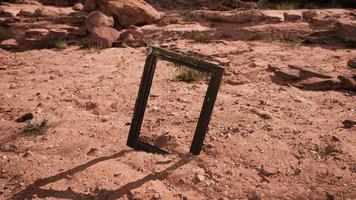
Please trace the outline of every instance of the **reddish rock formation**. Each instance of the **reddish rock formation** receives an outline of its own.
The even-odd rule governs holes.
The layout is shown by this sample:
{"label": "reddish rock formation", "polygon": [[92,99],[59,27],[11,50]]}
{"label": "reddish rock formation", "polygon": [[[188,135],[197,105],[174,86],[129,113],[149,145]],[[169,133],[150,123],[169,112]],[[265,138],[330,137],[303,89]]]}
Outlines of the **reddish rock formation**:
{"label": "reddish rock formation", "polygon": [[102,26],[100,27],[98,27],[94,28],[92,32],[90,37],[91,43],[100,47],[101,48],[108,48],[112,47],[112,44],[116,41],[119,36],[119,32],[115,29],[110,27]]}

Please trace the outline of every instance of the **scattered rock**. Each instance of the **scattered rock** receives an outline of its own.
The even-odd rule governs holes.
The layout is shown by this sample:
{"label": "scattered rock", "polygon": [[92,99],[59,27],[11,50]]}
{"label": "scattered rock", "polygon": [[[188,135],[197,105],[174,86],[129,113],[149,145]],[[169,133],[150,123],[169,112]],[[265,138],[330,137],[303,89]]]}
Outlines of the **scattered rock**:
{"label": "scattered rock", "polygon": [[17,85],[12,83],[11,83],[9,87],[9,89],[17,89]]}
{"label": "scattered rock", "polygon": [[356,173],[356,163],[352,163],[354,164],[350,164],[349,169],[352,173]]}
{"label": "scattered rock", "polygon": [[13,49],[17,48],[18,44],[16,40],[14,39],[9,39],[2,41],[0,44],[0,48],[7,49]]}
{"label": "scattered rock", "polygon": [[111,111],[113,112],[117,112],[118,108],[118,102],[112,102],[110,105]]}
{"label": "scattered rock", "polygon": [[300,79],[301,77],[300,70],[296,69],[288,68],[279,68],[281,69],[276,69],[274,72],[276,76],[286,81],[296,81]]}
{"label": "scattered rock", "polygon": [[94,28],[101,27],[113,27],[114,25],[114,19],[111,17],[104,15],[102,12],[98,11],[94,11],[89,14],[84,23],[86,28],[89,32],[93,32]]}
{"label": "scattered rock", "polygon": [[23,155],[24,158],[28,157],[33,155],[34,154],[30,151],[26,151]]}
{"label": "scattered rock", "polygon": [[98,108],[98,104],[93,102],[89,102],[91,101],[85,103],[85,109],[88,110],[93,110],[97,108]]}
{"label": "scattered rock", "polygon": [[256,109],[252,109],[251,111],[259,116],[264,119],[271,119],[272,118],[271,114],[265,111],[258,110]]}
{"label": "scattered rock", "polygon": [[230,78],[230,77],[224,80],[225,83],[231,85],[241,85],[246,84],[251,82],[247,77],[242,74],[238,74],[234,76]]}
{"label": "scattered rock", "polygon": [[128,27],[131,25],[137,25],[152,24],[160,19],[160,13],[154,9],[151,5],[142,0],[100,0],[99,3],[100,7],[103,12],[113,16],[117,20],[120,25],[124,27]]}
{"label": "scattered rock", "polygon": [[331,141],[336,142],[341,142],[341,140],[337,137],[336,136],[332,136]]}
{"label": "scattered rock", "polygon": [[144,40],[144,35],[142,31],[139,29],[136,28],[132,29],[128,29],[121,32],[119,38],[119,42],[123,45],[134,47],[138,47],[145,46],[146,44]]}
{"label": "scattered rock", "polygon": [[266,167],[263,165],[261,165],[258,169],[257,167],[258,175],[263,179],[261,180],[269,182],[267,178],[265,178],[271,176],[275,174],[274,170],[268,167]]}
{"label": "scattered rock", "polygon": [[337,77],[340,82],[340,88],[343,89],[356,91],[356,75],[353,75],[349,74],[347,75],[340,75]]}
{"label": "scattered rock", "polygon": [[197,174],[194,179],[193,182],[198,183],[204,182],[205,180],[205,176],[200,174]]}
{"label": "scattered rock", "polygon": [[94,28],[92,32],[90,37],[91,43],[97,45],[102,48],[108,48],[112,47],[112,44],[117,40],[119,36],[119,32],[115,29],[110,27],[101,26],[103,27],[100,27]]}
{"label": "scattered rock", "polygon": [[342,153],[344,151],[342,151],[340,142],[337,142],[333,141],[331,142],[325,147],[324,151],[324,155],[338,155]]}
{"label": "scattered rock", "polygon": [[38,41],[42,39],[48,34],[49,30],[47,29],[28,29],[27,31],[26,29],[25,35],[26,39],[32,40],[36,40]]}
{"label": "scattered rock", "polygon": [[315,77],[311,77],[311,78],[304,80],[301,81],[296,84],[295,85],[295,86],[300,87],[306,90],[315,90],[315,91],[319,90],[323,91],[324,90],[337,90],[341,88],[339,79],[335,78],[326,79]]}
{"label": "scattered rock", "polygon": [[73,7],[72,6],[73,10],[79,11],[83,10],[84,7],[83,4],[79,3],[76,3]]}
{"label": "scattered rock", "polygon": [[0,149],[2,150],[0,151],[7,152],[17,152],[18,150],[17,146],[16,146],[12,144],[7,144],[3,145]]}
{"label": "scattered rock", "polygon": [[356,121],[350,120],[344,120],[342,123],[344,128],[349,129],[356,125]]}
{"label": "scattered rock", "polygon": [[16,119],[16,122],[19,123],[25,122],[33,119],[33,114],[31,113],[26,113],[22,115]]}
{"label": "scattered rock", "polygon": [[352,69],[356,69],[356,57],[351,59],[347,62],[347,66]]}
{"label": "scattered rock", "polygon": [[334,194],[327,192],[326,193],[326,199],[329,200],[335,200],[335,198],[336,198]]}
{"label": "scattered rock", "polygon": [[231,63],[231,60],[228,58],[214,57],[216,58],[211,59],[214,61],[218,63],[218,64],[226,67],[227,66]]}
{"label": "scattered rock", "polygon": [[300,175],[302,171],[301,172],[301,168],[297,167],[293,167],[292,170],[293,168],[293,175],[298,176],[296,175]]}
{"label": "scattered rock", "polygon": [[91,148],[87,153],[86,155],[91,156],[96,156],[99,151],[97,148]]}
{"label": "scattered rock", "polygon": [[263,198],[263,196],[260,192],[252,190],[250,191],[248,191],[246,195],[246,199],[249,200],[262,200]]}
{"label": "scattered rock", "polygon": [[167,164],[171,163],[172,160],[170,159],[162,159],[158,161],[157,160],[156,164]]}
{"label": "scattered rock", "polygon": [[245,83],[250,83],[247,81],[248,82],[244,81],[231,78],[227,79],[224,81],[224,82],[229,85],[234,85],[232,86],[247,84]]}

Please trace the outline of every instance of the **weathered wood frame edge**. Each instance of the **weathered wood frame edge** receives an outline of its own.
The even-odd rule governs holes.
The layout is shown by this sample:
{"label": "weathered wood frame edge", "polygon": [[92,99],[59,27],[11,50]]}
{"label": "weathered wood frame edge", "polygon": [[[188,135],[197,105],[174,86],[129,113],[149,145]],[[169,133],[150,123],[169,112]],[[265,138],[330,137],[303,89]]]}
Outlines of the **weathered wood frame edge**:
{"label": "weathered wood frame edge", "polygon": [[203,72],[208,72],[211,76],[208,88],[204,100],[191,146],[190,152],[195,155],[199,155],[203,144],[213,109],[217,96],[224,70],[224,68],[218,65],[181,53],[175,52],[154,46],[149,46],[148,52],[138,94],[135,105],[133,116],[127,141],[127,146],[131,147],[135,149],[150,152],[164,154],[168,152],[139,140],[139,136],[148,100],[156,66],[157,58],[181,65]]}

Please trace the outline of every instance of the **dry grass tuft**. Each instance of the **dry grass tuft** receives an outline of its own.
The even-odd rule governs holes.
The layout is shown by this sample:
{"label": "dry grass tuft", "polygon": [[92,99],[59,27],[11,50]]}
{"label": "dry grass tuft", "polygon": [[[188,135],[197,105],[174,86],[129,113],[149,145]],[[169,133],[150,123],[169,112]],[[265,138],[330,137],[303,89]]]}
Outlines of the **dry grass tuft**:
{"label": "dry grass tuft", "polygon": [[296,46],[302,43],[302,39],[299,36],[295,35],[287,35],[271,33],[269,34],[264,35],[263,40],[270,42],[274,42],[286,44],[289,46]]}
{"label": "dry grass tuft", "polygon": [[58,42],[57,40],[54,47],[58,50],[62,50],[67,48],[68,47],[68,43],[67,45],[66,41],[62,40],[58,40]]}
{"label": "dry grass tuft", "polygon": [[197,42],[204,43],[209,43],[212,39],[212,38],[209,32],[205,32],[195,31],[197,32],[193,32],[192,35],[192,39]]}
{"label": "dry grass tuft", "polygon": [[184,67],[178,65],[174,65],[176,66],[176,72],[174,76],[174,79],[177,81],[186,82],[188,83],[200,80],[204,77],[204,73],[200,72],[196,70]]}

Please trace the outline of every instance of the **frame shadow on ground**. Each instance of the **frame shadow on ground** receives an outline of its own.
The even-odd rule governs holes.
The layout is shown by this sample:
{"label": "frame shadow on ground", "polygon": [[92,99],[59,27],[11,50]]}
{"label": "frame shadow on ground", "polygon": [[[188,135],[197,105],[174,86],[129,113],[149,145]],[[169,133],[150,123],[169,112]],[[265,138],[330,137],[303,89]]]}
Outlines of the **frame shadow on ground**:
{"label": "frame shadow on ground", "polygon": [[186,154],[180,157],[180,159],[176,163],[162,171],[155,173],[149,174],[142,178],[136,181],[130,182],[115,190],[110,190],[102,189],[97,191],[93,194],[89,194],[76,192],[70,189],[65,190],[43,189],[41,187],[54,182],[64,179],[77,173],[83,171],[92,166],[98,163],[121,157],[128,153],[133,152],[132,150],[124,150],[109,156],[101,157],[94,159],[83,164],[73,168],[49,177],[39,179],[35,181],[24,189],[15,194],[8,199],[20,200],[25,199],[31,199],[36,196],[40,198],[46,198],[50,197],[54,198],[75,199],[116,199],[126,195],[129,197],[132,196],[130,191],[137,188],[150,181],[155,180],[162,180],[169,176],[173,172],[177,169],[190,162],[194,157],[190,154]]}

